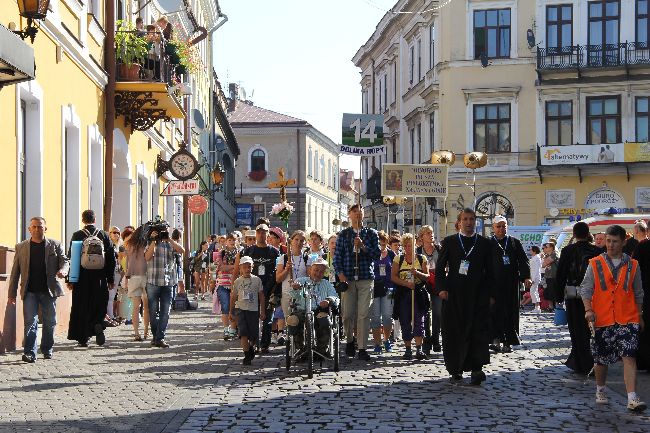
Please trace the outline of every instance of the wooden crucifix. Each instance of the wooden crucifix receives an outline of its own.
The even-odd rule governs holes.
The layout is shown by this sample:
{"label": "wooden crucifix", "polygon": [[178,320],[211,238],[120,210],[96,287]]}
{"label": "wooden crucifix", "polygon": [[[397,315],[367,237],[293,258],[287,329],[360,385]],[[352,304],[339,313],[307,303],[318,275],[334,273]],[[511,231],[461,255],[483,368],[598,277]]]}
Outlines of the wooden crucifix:
{"label": "wooden crucifix", "polygon": [[284,167],[281,167],[278,172],[278,181],[268,183],[268,188],[271,189],[280,188],[280,198],[281,202],[287,202],[286,191],[286,187],[291,186],[296,184],[296,179],[285,179]]}

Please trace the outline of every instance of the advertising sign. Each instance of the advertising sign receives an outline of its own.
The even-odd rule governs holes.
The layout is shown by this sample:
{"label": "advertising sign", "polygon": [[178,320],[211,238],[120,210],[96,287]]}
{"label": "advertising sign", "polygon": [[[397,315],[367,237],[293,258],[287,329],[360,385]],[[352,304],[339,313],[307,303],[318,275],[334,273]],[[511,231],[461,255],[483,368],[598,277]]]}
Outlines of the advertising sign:
{"label": "advertising sign", "polygon": [[246,226],[244,225],[253,226],[253,204],[236,204],[236,219],[235,224],[238,226]]}
{"label": "advertising sign", "polygon": [[650,143],[626,143],[583,145],[557,146],[546,146],[540,148],[540,155],[541,165],[547,166],[562,165],[594,164],[613,163],[621,163],[650,162]]}
{"label": "advertising sign", "polygon": [[508,234],[518,239],[522,244],[522,246],[527,255],[530,256],[530,247],[535,246],[542,247],[544,233],[549,230],[550,226],[508,226]]}
{"label": "advertising sign", "polygon": [[198,195],[194,195],[188,199],[188,205],[189,211],[193,214],[202,214],[206,212],[208,208],[208,201],[202,196]]}
{"label": "advertising sign", "polygon": [[354,114],[344,113],[342,124],[342,143],[340,147],[340,153],[345,154],[362,156],[386,154],[386,150],[383,141],[383,132],[384,116],[372,114]]}
{"label": "advertising sign", "polygon": [[383,196],[407,196],[438,197],[445,198],[448,194],[448,165],[431,165],[401,164],[383,164],[382,168],[381,191]]}
{"label": "advertising sign", "polygon": [[179,180],[171,180],[164,188],[161,193],[161,196],[173,196],[190,195],[194,195],[199,194],[199,190],[200,184],[198,180],[191,179],[183,181]]}

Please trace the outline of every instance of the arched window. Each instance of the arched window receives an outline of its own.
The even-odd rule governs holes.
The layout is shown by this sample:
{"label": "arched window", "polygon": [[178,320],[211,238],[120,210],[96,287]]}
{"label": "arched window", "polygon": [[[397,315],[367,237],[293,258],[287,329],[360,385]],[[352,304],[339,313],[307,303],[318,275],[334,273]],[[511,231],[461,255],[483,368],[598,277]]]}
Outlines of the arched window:
{"label": "arched window", "polygon": [[318,180],[319,175],[318,154],[318,150],[316,150],[314,154],[314,177],[315,180]]}
{"label": "arched window", "polygon": [[308,154],[307,158],[308,168],[307,174],[309,177],[313,176],[313,168],[312,155],[312,151],[311,146],[308,150]]}
{"label": "arched window", "polygon": [[321,156],[320,163],[320,180],[322,184],[325,184],[326,179],[325,174],[325,167],[324,156]]}
{"label": "arched window", "polygon": [[332,165],[331,160],[328,160],[327,171],[327,185],[328,187],[332,187],[332,182],[331,184],[332,178]]}
{"label": "arched window", "polygon": [[265,171],[265,161],[266,155],[264,151],[260,149],[252,151],[250,163],[251,171],[252,172]]}

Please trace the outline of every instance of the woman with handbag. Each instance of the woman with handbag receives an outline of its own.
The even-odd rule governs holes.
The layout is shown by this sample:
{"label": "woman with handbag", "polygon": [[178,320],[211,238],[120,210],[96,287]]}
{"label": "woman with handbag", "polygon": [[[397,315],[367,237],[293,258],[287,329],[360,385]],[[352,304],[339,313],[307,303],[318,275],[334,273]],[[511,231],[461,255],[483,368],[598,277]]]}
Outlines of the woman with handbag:
{"label": "woman with handbag", "polygon": [[395,302],[394,307],[398,316],[405,348],[403,359],[412,360],[412,340],[415,339],[416,349],[415,359],[422,360],[427,359],[427,355],[423,352],[422,347],[424,332],[425,315],[430,306],[430,302],[425,283],[429,275],[426,257],[419,255],[415,258],[413,245],[414,239],[412,234],[408,233],[402,236],[401,241],[404,253],[396,257],[393,262],[391,272],[391,278],[395,286]]}

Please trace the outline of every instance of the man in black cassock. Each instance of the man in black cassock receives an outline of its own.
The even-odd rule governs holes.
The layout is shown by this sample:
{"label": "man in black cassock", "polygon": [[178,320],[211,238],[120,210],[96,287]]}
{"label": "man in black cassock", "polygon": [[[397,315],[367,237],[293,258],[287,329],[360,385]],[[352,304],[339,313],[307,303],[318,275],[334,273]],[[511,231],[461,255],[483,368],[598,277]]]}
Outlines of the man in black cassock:
{"label": "man in black cassock", "polygon": [[519,320],[520,302],[519,283],[523,282],[528,289],[531,285],[529,260],[519,240],[507,234],[507,220],[504,216],[496,215],[493,220],[493,235],[491,239],[495,302],[491,307],[491,334],[492,344],[490,348],[496,352],[511,353],[511,345],[520,345],[519,332]]}
{"label": "man in black cassock", "polygon": [[[82,214],[82,222],[85,228],[75,232],[72,236],[71,241],[83,241],[88,235],[95,235],[104,242],[104,269],[90,270],[80,267],[79,281],[75,283],[68,283],[68,287],[72,292],[72,301],[68,334],[67,338],[78,342],[79,346],[86,347],[91,336],[95,336],[97,345],[103,345],[105,341],[104,331],[105,327],[104,322],[106,314],[109,293],[109,289],[114,286],[114,274],[116,263],[115,253],[108,235],[105,231],[95,227],[95,213],[91,210],[85,210]],[[71,244],[67,254],[70,256]]]}
{"label": "man in black cassock", "polygon": [[576,373],[583,374],[589,374],[594,364],[590,344],[591,333],[586,320],[584,305],[575,288],[580,286],[587,268],[588,260],[600,254],[602,250],[588,241],[589,233],[589,226],[583,222],[578,222],[572,227],[574,243],[563,248],[559,259],[556,279],[557,287],[557,299],[561,302],[564,297],[564,302],[571,342],[571,351],[565,365]]}
{"label": "man in black cassock", "polygon": [[632,257],[638,261],[642,279],[642,284],[644,292],[643,307],[643,319],[646,327],[641,331],[639,338],[639,348],[637,354],[637,366],[638,370],[646,370],[650,371],[650,329],[648,328],[650,325],[650,239],[648,239],[648,228],[647,223],[643,220],[639,220],[635,223],[634,230],[635,237],[640,241],[634,252]]}
{"label": "man in black cassock", "polygon": [[471,371],[471,385],[479,385],[487,378],[481,368],[490,362],[489,346],[489,312],[492,295],[491,245],[489,240],[475,233],[476,217],[475,210],[465,208],[458,216],[459,233],[446,237],[443,241],[441,250],[436,265],[437,272],[435,278],[436,288],[441,290],[439,296],[443,299],[442,314],[442,331],[443,353],[446,369],[450,373],[452,382],[456,383],[461,382],[463,371]]}

